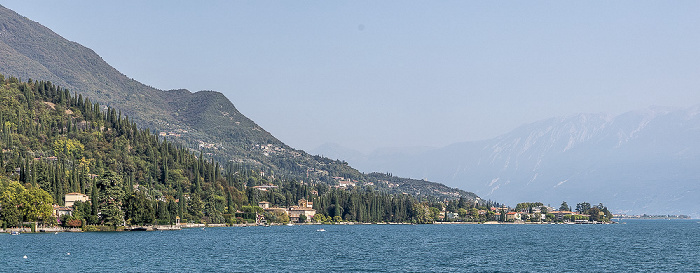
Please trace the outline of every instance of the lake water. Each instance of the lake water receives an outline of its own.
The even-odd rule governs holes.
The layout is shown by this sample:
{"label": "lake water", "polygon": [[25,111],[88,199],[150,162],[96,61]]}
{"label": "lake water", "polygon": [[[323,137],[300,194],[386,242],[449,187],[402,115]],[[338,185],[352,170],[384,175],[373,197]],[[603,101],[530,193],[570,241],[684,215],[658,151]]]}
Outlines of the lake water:
{"label": "lake water", "polygon": [[[683,272],[700,271],[700,223],[696,220],[626,220],[626,224],[610,225],[353,225],[249,227],[186,229],[180,231],[142,232],[79,233],[0,235],[0,271],[5,272],[167,272],[178,271],[197,272],[288,272],[292,271],[315,272],[359,271],[364,272],[618,272]],[[321,227],[327,232],[317,232]]]}

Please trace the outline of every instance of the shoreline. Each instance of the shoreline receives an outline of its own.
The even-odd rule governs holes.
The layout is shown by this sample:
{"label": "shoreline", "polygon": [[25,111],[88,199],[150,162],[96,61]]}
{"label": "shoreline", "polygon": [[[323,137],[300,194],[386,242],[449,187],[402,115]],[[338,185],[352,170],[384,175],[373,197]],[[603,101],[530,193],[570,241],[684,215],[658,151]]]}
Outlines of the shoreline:
{"label": "shoreline", "polygon": [[[169,231],[186,229],[201,228],[240,227],[258,227],[285,226],[288,224],[277,223],[267,224],[269,225],[250,223],[245,224],[235,224],[231,225],[225,224],[191,224],[169,225],[135,226],[123,227],[119,227],[115,230],[105,230],[103,226],[88,226],[88,229],[94,230],[84,230],[84,228],[43,227],[38,229],[37,227],[33,233],[31,228],[14,228],[0,229],[0,233],[9,233],[13,232],[38,234],[43,233],[76,232],[111,232],[134,231]],[[409,223],[385,222],[371,223],[349,222],[323,223],[293,223],[292,226],[332,225],[590,225],[613,224],[619,224],[619,222],[587,222],[583,223],[567,222],[506,222],[488,221],[486,222],[436,222],[423,224]],[[661,219],[633,219],[636,220],[663,220]]]}

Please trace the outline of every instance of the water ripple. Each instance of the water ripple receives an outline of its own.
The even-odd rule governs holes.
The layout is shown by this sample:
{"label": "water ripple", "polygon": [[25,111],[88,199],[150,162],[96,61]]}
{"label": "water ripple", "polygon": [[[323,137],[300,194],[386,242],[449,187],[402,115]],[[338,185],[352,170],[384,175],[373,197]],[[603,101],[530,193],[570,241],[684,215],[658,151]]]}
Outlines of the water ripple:
{"label": "water ripple", "polygon": [[308,272],[589,272],[691,272],[700,270],[700,225],[695,221],[630,221],[625,225],[385,225],[323,226],[328,232],[316,232],[317,226],[227,228],[187,229],[179,231],[149,232],[26,234],[18,236],[0,235],[0,268],[5,272],[53,272],[64,271],[99,272],[281,272],[297,271]]}

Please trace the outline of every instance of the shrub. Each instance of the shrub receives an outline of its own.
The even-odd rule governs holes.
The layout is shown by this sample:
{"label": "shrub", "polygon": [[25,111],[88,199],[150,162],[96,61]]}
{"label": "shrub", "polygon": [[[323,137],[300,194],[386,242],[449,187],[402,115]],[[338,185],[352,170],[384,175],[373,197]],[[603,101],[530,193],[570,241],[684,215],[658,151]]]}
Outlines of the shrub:
{"label": "shrub", "polygon": [[75,219],[68,219],[66,222],[66,226],[71,227],[81,227],[83,223],[81,219],[77,219],[73,218]]}

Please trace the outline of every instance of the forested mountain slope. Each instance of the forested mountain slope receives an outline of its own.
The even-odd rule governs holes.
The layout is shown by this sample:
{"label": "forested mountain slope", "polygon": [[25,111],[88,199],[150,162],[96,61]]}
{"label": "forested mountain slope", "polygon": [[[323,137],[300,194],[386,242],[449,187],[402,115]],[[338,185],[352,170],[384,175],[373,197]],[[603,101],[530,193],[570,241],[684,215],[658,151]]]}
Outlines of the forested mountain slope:
{"label": "forested mountain slope", "polygon": [[[21,82],[15,77],[6,78],[0,75],[0,226],[18,226],[27,221],[40,221],[48,224],[57,223],[50,216],[52,203],[62,205],[65,193],[82,193],[90,196],[90,202],[76,204],[73,216],[63,219],[71,225],[103,225],[112,226],[174,223],[176,217],[188,222],[231,223],[254,220],[245,216],[262,209],[257,207],[259,201],[269,201],[273,206],[286,207],[294,205],[301,199],[311,200],[321,219],[369,222],[391,221],[424,223],[433,221],[437,216],[427,212],[442,210],[443,203],[437,198],[419,198],[404,194],[390,194],[370,186],[335,189],[324,183],[305,183],[292,179],[273,178],[260,169],[251,169],[241,164],[230,162],[223,166],[212,160],[206,160],[188,149],[142,129],[116,109],[103,107],[80,94],[75,95],[48,82],[41,81]],[[475,203],[465,198],[455,198],[452,209],[473,207]],[[396,183],[396,179],[386,175],[372,174],[373,179]],[[259,185],[276,185],[268,190],[255,189]],[[405,185],[409,191],[413,180]],[[274,215],[265,214],[268,219],[274,219]]]}
{"label": "forested mountain slope", "polygon": [[279,177],[291,177],[301,180],[338,185],[336,177],[358,181],[358,185],[371,184],[375,187],[389,192],[446,198],[455,198],[461,196],[472,199],[477,198],[475,194],[433,183],[422,184],[422,180],[416,180],[393,178],[399,186],[408,183],[406,187],[390,187],[373,176],[366,175],[349,166],[345,162],[307,154],[306,152],[289,147],[239,112],[229,100],[220,93],[211,91],[190,92],[186,90],[162,91],[142,84],[124,75],[109,65],[93,51],[77,43],[66,40],[49,29],[0,5],[0,73],[17,77],[25,81],[29,79],[40,79],[89,97],[94,102],[116,109],[140,126],[161,134],[170,140],[191,150],[202,151],[207,158],[212,158],[221,163],[232,162],[251,168],[261,169],[267,174]]}

